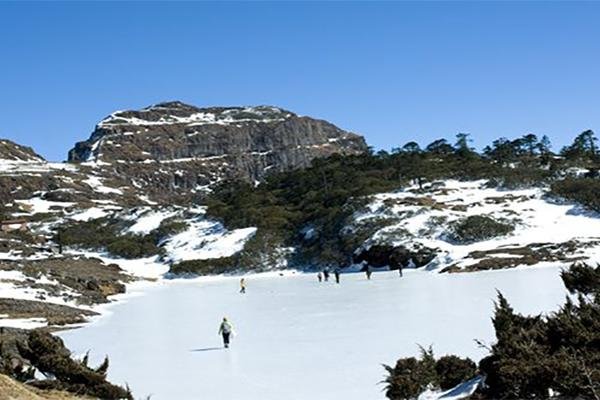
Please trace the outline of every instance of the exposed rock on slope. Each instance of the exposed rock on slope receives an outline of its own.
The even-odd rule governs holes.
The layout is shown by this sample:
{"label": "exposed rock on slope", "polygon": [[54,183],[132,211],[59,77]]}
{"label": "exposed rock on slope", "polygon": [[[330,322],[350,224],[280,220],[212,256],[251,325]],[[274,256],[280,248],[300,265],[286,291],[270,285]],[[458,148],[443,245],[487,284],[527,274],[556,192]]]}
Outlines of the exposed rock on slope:
{"label": "exposed rock on slope", "polygon": [[69,153],[69,162],[93,162],[102,166],[103,172],[114,171],[117,175],[129,177],[135,186],[144,187],[156,192],[175,191],[196,191],[225,178],[239,178],[251,181],[262,180],[267,173],[308,166],[312,159],[337,153],[344,154],[357,154],[367,150],[367,146],[362,136],[347,132],[325,121],[299,116],[291,112],[275,107],[264,106],[252,107],[222,107],[200,108],[178,102],[160,103],[138,111],[120,111],[112,114],[100,122],[88,140],[77,143]]}
{"label": "exposed rock on slope", "polygon": [[0,139],[0,159],[5,160],[9,160],[13,162],[43,162],[44,160],[42,157],[35,153],[33,149],[25,146],[19,145],[9,140],[4,139]]}
{"label": "exposed rock on slope", "polygon": [[135,188],[128,186],[129,182],[114,176],[101,175],[89,166],[48,162],[34,152],[31,148],[22,146],[7,140],[0,140],[0,207],[17,200],[29,200],[35,197],[35,201],[60,202],[68,202],[73,204],[63,204],[64,208],[79,202],[89,203],[94,200],[117,200],[121,203],[140,203],[139,199],[131,198],[138,194]]}

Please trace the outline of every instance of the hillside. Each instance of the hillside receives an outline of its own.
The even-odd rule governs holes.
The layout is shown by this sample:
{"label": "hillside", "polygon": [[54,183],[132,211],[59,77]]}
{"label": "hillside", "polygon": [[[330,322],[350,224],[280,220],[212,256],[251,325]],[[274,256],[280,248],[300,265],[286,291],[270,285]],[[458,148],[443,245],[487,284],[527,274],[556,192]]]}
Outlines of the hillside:
{"label": "hillside", "polygon": [[[78,323],[94,315],[94,310],[137,280],[289,268],[307,270],[338,267],[348,271],[407,268],[421,268],[441,272],[460,272],[599,260],[600,244],[597,193],[600,186],[597,176],[598,155],[592,144],[596,136],[586,130],[558,154],[551,153],[546,139],[527,136],[512,141],[498,140],[479,154],[468,146],[468,136],[459,134],[456,145],[440,139],[422,149],[413,141],[392,152],[362,153],[363,140],[325,123],[272,107],[200,109],[180,103],[165,103],[139,111],[116,112],[101,122],[90,139],[75,146],[70,157],[76,163],[49,163],[27,148],[3,141],[1,183],[3,199],[1,213],[13,226],[0,234],[0,291],[11,300],[2,302],[0,312],[12,319],[15,326]],[[306,159],[302,164],[281,162],[273,173],[253,175],[246,169],[240,180],[224,175],[204,187],[202,196],[191,196],[193,188],[181,196],[147,180],[144,185],[115,166],[136,168],[142,164],[144,173],[159,176],[164,165],[194,162],[218,152],[225,156],[257,150],[290,155],[289,143],[303,143]],[[234,164],[228,164],[231,171],[242,171]],[[260,185],[250,181],[255,178],[263,179]],[[338,153],[321,159],[336,148]],[[328,152],[312,152],[326,146]],[[199,137],[213,137],[199,143]]]}

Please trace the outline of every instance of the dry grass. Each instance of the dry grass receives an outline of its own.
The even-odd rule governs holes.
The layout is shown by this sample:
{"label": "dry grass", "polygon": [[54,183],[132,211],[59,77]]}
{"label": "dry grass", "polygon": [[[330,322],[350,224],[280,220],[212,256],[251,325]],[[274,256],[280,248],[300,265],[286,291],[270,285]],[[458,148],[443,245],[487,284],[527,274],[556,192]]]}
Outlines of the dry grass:
{"label": "dry grass", "polygon": [[0,374],[0,400],[79,400],[87,399],[83,397],[77,397],[69,393],[56,391],[42,391],[38,389],[30,387],[15,381],[5,375]]}

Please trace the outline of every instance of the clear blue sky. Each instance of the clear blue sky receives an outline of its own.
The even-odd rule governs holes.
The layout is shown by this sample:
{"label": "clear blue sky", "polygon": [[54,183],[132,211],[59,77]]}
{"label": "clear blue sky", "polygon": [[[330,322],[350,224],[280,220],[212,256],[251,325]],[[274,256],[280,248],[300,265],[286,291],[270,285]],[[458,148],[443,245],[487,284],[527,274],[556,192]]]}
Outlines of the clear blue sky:
{"label": "clear blue sky", "polygon": [[479,147],[500,136],[514,137],[529,132],[549,135],[558,148],[584,129],[600,129],[600,3],[488,3],[388,3],[289,3],[105,3],[34,3],[12,2],[0,4],[0,136],[31,146],[50,160],[62,160],[75,141],[86,139],[99,119],[118,109],[140,108],[157,102],[176,99],[202,106],[274,104],[302,114],[327,119],[341,127],[364,135],[373,147],[389,149],[414,139],[425,145],[438,137],[452,137],[459,131],[472,133]]}

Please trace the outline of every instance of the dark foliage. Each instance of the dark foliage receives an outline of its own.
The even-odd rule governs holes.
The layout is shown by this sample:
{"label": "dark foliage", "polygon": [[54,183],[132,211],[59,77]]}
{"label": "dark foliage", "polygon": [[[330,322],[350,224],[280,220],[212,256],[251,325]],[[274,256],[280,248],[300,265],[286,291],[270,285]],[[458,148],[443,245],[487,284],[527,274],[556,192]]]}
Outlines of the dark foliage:
{"label": "dark foliage", "polygon": [[598,212],[600,212],[600,179],[590,178],[568,178],[555,182],[551,186],[551,192],[556,195],[582,204],[591,210]]}
{"label": "dark foliage", "polygon": [[[485,376],[485,385],[478,394],[478,398],[493,399],[546,399],[553,393],[558,393],[568,399],[598,400],[600,393],[600,269],[577,263],[561,273],[567,289],[578,297],[576,301],[569,298],[559,311],[549,316],[525,316],[515,313],[505,297],[499,293],[493,320],[497,341],[490,349],[490,354],[479,362],[479,373]],[[454,356],[445,356],[435,363],[435,379],[420,370],[421,361],[413,358],[399,359],[395,368],[385,367],[388,372],[386,394],[392,400],[413,398],[420,394],[428,384],[448,389],[474,376],[476,369],[472,361]]]}
{"label": "dark foliage", "polygon": [[445,356],[436,361],[431,347],[428,349],[421,348],[421,355],[419,359],[412,357],[399,359],[394,367],[384,365],[384,367],[389,374],[385,380],[386,386],[386,396],[392,400],[406,400],[415,398],[430,386],[436,388],[447,390],[455,386],[464,381],[474,377],[476,373],[476,366],[474,362],[467,358],[463,359],[455,356]]}
{"label": "dark foliage", "polygon": [[169,272],[175,274],[189,274],[200,275],[219,274],[230,271],[236,267],[236,259],[229,257],[223,257],[221,258],[209,259],[203,260],[199,259],[182,261],[171,266]]}
{"label": "dark foliage", "polygon": [[55,379],[29,381],[28,384],[45,389],[59,389],[82,395],[86,395],[103,399],[134,399],[128,390],[110,383],[105,379],[108,367],[108,358],[96,369],[87,366],[87,356],[81,361],[72,360],[70,351],[66,349],[61,339],[41,330],[34,330],[29,333],[27,342],[19,345],[19,351],[22,357],[30,362],[32,366],[36,368],[45,375]]}
{"label": "dark foliage", "polygon": [[561,277],[566,287],[570,293],[575,294],[579,293],[586,295],[594,294],[596,297],[600,297],[600,268],[592,268],[584,264],[574,264],[569,269],[561,271]]}
{"label": "dark foliage", "polygon": [[500,222],[490,217],[483,215],[473,215],[460,220],[451,225],[450,229],[449,236],[453,241],[463,244],[466,244],[506,235],[512,232],[515,228],[511,224]]}
{"label": "dark foliage", "polygon": [[435,384],[437,377],[433,352],[431,348],[427,349],[421,348],[421,358],[410,357],[399,359],[394,367],[384,365],[384,367],[389,374],[384,382],[386,385],[386,396],[392,400],[407,400],[415,398],[431,384]]}
{"label": "dark foliage", "polygon": [[175,219],[163,220],[159,227],[146,235],[126,234],[120,234],[126,226],[123,221],[106,218],[101,218],[88,221],[74,222],[60,228],[55,235],[55,241],[64,246],[76,246],[89,249],[104,250],[116,256],[129,259],[152,256],[161,253],[160,245],[163,240],[186,229],[188,224],[183,221]]}
{"label": "dark foliage", "polygon": [[[476,179],[489,179],[494,186],[515,187],[536,185],[551,179],[556,168],[541,168],[551,162],[560,163],[560,159],[544,159],[541,154],[549,154],[548,144],[544,145],[533,135],[523,139],[522,149],[512,163],[501,163],[489,156],[476,153],[469,145],[470,140],[468,134],[458,134],[455,147],[443,139],[434,141],[423,150],[417,143],[410,142],[390,154],[382,152],[351,156],[335,155],[326,159],[316,159],[310,168],[271,175],[263,184],[256,186],[243,182],[228,182],[215,189],[208,200],[208,215],[220,219],[229,228],[256,226],[260,230],[269,230],[277,233],[283,244],[291,245],[299,249],[295,260],[305,264],[325,264],[342,265],[350,262],[353,241],[341,229],[349,223],[354,211],[363,204],[366,196],[380,192],[398,189],[412,182],[422,185],[432,180],[449,178],[461,180]],[[298,233],[311,227],[315,234],[309,239]]]}
{"label": "dark foliage", "polygon": [[476,364],[471,360],[467,358],[462,358],[452,355],[448,356],[444,356],[436,361],[435,368],[437,374],[439,385],[442,390],[448,390],[465,381],[475,376],[477,369]]}
{"label": "dark foliage", "polygon": [[[548,398],[550,390],[572,398],[597,399],[600,392],[600,304],[596,295],[600,289],[597,276],[598,271],[589,266],[581,264],[573,266],[562,274],[566,286],[571,292],[580,295],[576,303],[569,299],[557,313],[547,317],[527,317],[515,313],[502,295],[499,296],[493,321],[496,332],[497,342],[492,348],[491,354],[480,362],[479,368],[486,376],[487,389],[484,394],[490,399]],[[594,293],[590,299],[582,296],[587,293]]]}

